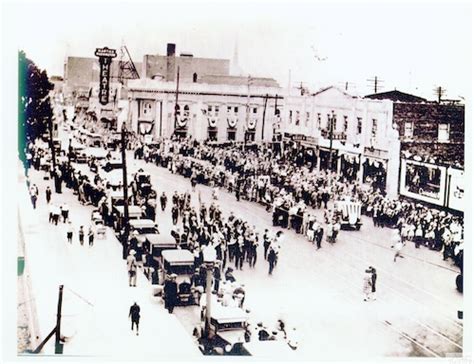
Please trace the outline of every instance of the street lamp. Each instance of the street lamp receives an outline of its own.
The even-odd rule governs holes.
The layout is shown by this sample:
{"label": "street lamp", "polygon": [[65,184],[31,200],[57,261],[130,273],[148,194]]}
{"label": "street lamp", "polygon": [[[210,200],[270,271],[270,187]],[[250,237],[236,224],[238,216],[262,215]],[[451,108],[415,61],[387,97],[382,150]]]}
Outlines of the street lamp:
{"label": "street lamp", "polygon": [[211,309],[211,293],[212,277],[212,273],[214,268],[214,264],[217,258],[216,249],[211,245],[206,245],[202,251],[203,255],[203,259],[206,270],[206,310],[205,333],[205,337],[209,338],[210,329]]}

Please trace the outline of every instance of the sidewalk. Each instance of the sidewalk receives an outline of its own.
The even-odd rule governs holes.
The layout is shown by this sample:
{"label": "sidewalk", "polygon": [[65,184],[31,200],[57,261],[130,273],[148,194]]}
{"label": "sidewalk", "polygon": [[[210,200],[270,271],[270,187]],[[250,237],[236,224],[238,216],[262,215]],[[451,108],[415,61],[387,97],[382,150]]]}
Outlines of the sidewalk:
{"label": "sidewalk", "polygon": [[[32,207],[26,186],[23,184],[20,188],[23,192],[19,202],[19,209],[25,236],[25,248],[28,258],[27,263],[31,272],[32,296],[35,302],[40,336],[41,340],[55,327],[59,285],[64,284],[62,319],[62,334],[71,337],[64,345],[64,355],[79,356],[101,356],[109,358],[132,360],[143,359],[178,360],[192,360],[201,357],[200,351],[174,315],[169,315],[162,305],[151,296],[151,286],[142,273],[138,275],[137,287],[129,287],[126,268],[121,256],[121,247],[110,228],[104,240],[96,238],[93,247],[89,247],[87,242],[82,246],[78,243],[77,230],[81,224],[87,232],[93,206],[81,206],[72,192],[64,187],[62,195],[53,193],[52,202],[57,203],[67,202],[70,208],[70,215],[75,231],[72,244],[67,244],[65,223],[55,226],[48,223],[48,210],[44,192],[47,185],[54,191],[51,181],[43,179],[44,172],[30,170],[30,183],[36,183],[40,191],[36,211]],[[136,301],[141,307],[140,337],[130,331],[129,307]],[[54,355],[54,336],[43,349],[43,354]]]}

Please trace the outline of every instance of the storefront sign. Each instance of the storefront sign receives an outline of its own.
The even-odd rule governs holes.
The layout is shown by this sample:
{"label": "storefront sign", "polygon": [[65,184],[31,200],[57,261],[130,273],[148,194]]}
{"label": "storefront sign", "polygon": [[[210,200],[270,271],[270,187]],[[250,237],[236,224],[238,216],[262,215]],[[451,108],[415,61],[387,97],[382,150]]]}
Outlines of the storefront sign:
{"label": "storefront sign", "polygon": [[364,155],[368,157],[387,159],[388,159],[388,151],[372,148],[365,147],[364,150]]}
{"label": "storefront sign", "polygon": [[109,93],[110,71],[110,66],[113,58],[117,57],[116,50],[105,47],[103,48],[96,48],[95,54],[99,59],[100,68],[99,87],[99,102],[103,105],[108,104],[109,100]]}
{"label": "storefront sign", "polygon": [[457,169],[449,168],[448,173],[449,191],[447,195],[447,207],[456,210],[460,211],[464,211],[464,195],[465,197],[464,171]]}

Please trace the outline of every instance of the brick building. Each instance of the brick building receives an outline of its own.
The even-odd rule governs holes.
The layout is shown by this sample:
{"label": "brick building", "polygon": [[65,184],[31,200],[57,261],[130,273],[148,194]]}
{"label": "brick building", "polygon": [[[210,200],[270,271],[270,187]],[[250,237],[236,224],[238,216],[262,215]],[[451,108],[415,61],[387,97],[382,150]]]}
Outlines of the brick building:
{"label": "brick building", "polygon": [[424,160],[428,158],[436,163],[463,167],[464,163],[464,105],[451,102],[430,102],[422,98],[396,91],[365,96],[370,99],[383,99],[393,101],[393,122],[398,125],[400,137],[402,154],[417,156]]}

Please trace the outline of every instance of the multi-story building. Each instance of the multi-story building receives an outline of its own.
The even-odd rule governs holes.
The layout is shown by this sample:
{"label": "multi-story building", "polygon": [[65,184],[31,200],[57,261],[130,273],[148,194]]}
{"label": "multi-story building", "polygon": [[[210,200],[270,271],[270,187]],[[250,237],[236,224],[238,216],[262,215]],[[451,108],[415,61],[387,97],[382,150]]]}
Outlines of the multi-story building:
{"label": "multi-story building", "polygon": [[463,200],[464,188],[464,105],[452,100],[437,102],[431,101],[395,90],[378,94],[368,95],[365,99],[389,100],[393,102],[393,122],[397,124],[400,131],[401,151],[400,194],[437,205],[460,211],[464,210]]}
{"label": "multi-story building", "polygon": [[130,128],[138,133],[145,134],[150,133],[157,137],[169,137],[174,134],[184,137],[190,136],[195,139],[200,140],[231,141],[271,141],[273,134],[273,125],[275,121],[275,116],[271,106],[275,99],[282,99],[281,90],[276,82],[270,79],[211,75],[195,82],[187,82],[179,83],[156,79],[142,79],[128,81],[128,97],[130,101]]}
{"label": "multi-story building", "polygon": [[[342,174],[350,180],[357,180],[363,184],[371,184],[385,191],[387,195],[393,197],[397,195],[400,145],[397,128],[393,124],[392,112],[393,110],[392,101],[386,100],[370,100],[351,95],[335,87],[327,87],[313,94],[300,92],[287,95],[284,102],[282,122],[283,140],[292,140],[306,148],[314,149],[317,159],[317,169],[324,169],[330,168]],[[332,150],[332,157],[330,158],[330,150]]]}

